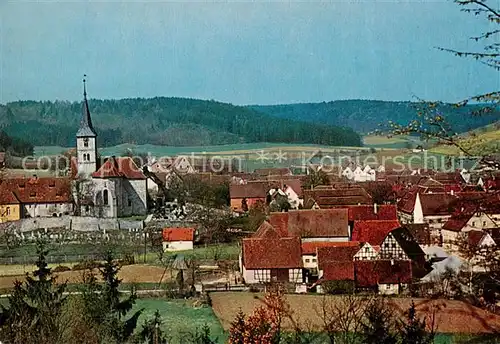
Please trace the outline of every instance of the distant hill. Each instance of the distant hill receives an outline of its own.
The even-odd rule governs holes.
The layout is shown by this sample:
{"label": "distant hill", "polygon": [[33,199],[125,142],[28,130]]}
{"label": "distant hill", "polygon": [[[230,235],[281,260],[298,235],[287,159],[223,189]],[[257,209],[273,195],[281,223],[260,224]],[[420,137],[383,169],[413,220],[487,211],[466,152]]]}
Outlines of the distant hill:
{"label": "distant hill", "polygon": [[[407,124],[416,117],[415,103],[407,102],[401,102],[366,100],[343,100],[339,101],[316,103],[310,103],[264,106],[256,105],[247,107],[259,112],[280,118],[290,119],[337,126],[343,126],[353,128],[359,133],[366,134],[378,129],[387,124],[389,120],[401,124]],[[469,113],[478,107],[470,106],[458,108],[446,104],[439,107],[448,122],[452,124],[455,132],[462,133],[492,123],[500,118],[499,112],[481,116],[474,116]]]}
{"label": "distant hill", "polygon": [[[258,142],[331,145],[338,146],[362,146],[361,137],[352,129],[321,123],[317,124],[293,119],[283,119],[260,112],[250,108],[212,101],[178,98],[157,97],[149,99],[140,98],[116,100],[106,100],[90,99],[89,104],[95,127],[99,135],[98,139],[101,146],[112,146],[124,143],[166,145],[175,146],[198,146]],[[81,109],[81,102],[53,101],[19,101],[0,106],[0,129],[12,136],[29,140],[34,146],[61,146],[66,147],[75,145],[75,134],[79,124]]]}
{"label": "distant hill", "polygon": [[[460,134],[461,138],[458,142],[462,148],[466,150],[470,155],[481,156],[498,153],[500,152],[500,121],[486,126],[475,129],[466,133]],[[457,147],[453,145],[439,145],[432,148],[432,152],[453,155],[457,155],[463,152]]]}

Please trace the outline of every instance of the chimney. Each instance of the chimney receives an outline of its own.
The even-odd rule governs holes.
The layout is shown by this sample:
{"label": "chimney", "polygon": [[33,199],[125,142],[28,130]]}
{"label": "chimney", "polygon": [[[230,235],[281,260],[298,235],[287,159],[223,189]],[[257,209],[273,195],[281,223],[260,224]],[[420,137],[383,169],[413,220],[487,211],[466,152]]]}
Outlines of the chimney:
{"label": "chimney", "polygon": [[373,210],[374,214],[377,214],[378,210],[378,206],[377,203],[374,203],[373,206]]}

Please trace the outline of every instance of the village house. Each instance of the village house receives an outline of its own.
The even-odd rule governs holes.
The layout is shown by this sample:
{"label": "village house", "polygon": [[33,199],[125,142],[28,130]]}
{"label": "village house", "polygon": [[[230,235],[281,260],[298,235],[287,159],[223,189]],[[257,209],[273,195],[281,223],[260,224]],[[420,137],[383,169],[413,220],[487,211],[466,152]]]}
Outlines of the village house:
{"label": "village house", "polygon": [[264,204],[266,204],[268,193],[270,186],[268,181],[249,181],[243,184],[230,184],[230,206],[233,211],[246,211],[250,208],[257,203],[261,202]]}
{"label": "village house", "polygon": [[356,284],[357,288],[378,291],[378,293],[388,295],[401,293],[401,291],[407,288],[412,281],[412,266],[411,261],[407,260],[358,260],[354,262],[354,273],[356,277]]}
{"label": "village house", "polygon": [[66,178],[39,178],[35,176],[29,178],[13,178],[0,181],[0,188],[3,194],[2,203],[7,203],[0,207],[4,209],[2,218],[6,220],[15,220],[28,217],[51,217],[71,214],[73,210],[73,201],[71,195],[71,188],[70,179]]}
{"label": "village house", "polygon": [[80,126],[76,135],[77,147],[77,158],[72,160],[73,176],[73,196],[78,206],[77,213],[85,216],[108,217],[114,218],[119,217],[138,216],[147,215],[147,185],[146,178],[140,169],[130,157],[108,157],[100,167],[99,164],[97,150],[97,135],[93,126],[89,109],[84,79],[84,96]]}
{"label": "village house", "polygon": [[267,225],[252,237],[243,239],[242,246],[242,253],[240,257],[240,267],[243,278],[246,284],[278,282],[303,283],[302,271],[301,242],[300,237],[282,237],[273,229]]}
{"label": "village house", "polygon": [[195,229],[193,228],[186,228],[164,228],[162,232],[162,243],[164,251],[181,251],[192,250],[194,241]]}
{"label": "village house", "polygon": [[1,188],[0,184],[0,223],[19,220],[21,217],[21,207],[20,202],[15,195],[11,190]]}

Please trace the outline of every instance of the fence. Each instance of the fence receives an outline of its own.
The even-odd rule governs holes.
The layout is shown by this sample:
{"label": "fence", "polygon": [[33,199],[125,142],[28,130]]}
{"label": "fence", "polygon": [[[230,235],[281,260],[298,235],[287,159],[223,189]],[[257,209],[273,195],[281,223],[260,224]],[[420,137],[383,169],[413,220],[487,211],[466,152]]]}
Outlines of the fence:
{"label": "fence", "polygon": [[[50,255],[46,256],[47,263],[52,264],[77,263],[85,261],[102,260],[104,258],[102,254],[81,254],[77,255]],[[36,256],[12,256],[10,257],[0,257],[0,265],[33,265],[37,261],[38,257]],[[123,259],[127,254],[114,254],[114,258],[119,259]],[[140,253],[137,252],[132,254],[137,257]]]}

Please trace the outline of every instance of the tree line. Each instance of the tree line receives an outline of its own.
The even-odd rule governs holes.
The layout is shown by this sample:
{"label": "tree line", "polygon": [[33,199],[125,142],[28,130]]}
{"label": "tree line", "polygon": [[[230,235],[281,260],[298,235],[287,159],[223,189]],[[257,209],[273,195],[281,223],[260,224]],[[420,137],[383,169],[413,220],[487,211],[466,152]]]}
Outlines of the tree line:
{"label": "tree line", "polygon": [[[361,146],[360,136],[352,129],[342,127],[274,117],[249,108],[212,101],[178,98],[155,97],[148,99],[141,98],[114,100],[89,99],[89,104],[95,127],[99,135],[98,139],[101,146],[111,146],[124,143],[149,144],[181,146],[193,146],[261,142]],[[16,101],[2,106],[1,110],[7,114],[0,124],[11,135],[18,137],[30,137],[34,145],[48,145],[73,146],[81,114],[81,103],[62,101]]]}

